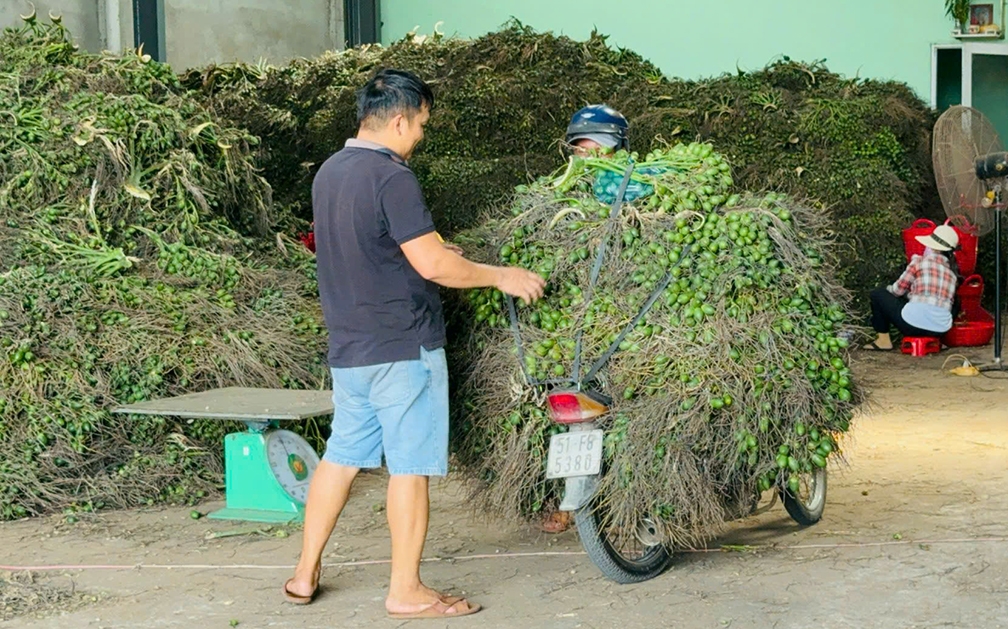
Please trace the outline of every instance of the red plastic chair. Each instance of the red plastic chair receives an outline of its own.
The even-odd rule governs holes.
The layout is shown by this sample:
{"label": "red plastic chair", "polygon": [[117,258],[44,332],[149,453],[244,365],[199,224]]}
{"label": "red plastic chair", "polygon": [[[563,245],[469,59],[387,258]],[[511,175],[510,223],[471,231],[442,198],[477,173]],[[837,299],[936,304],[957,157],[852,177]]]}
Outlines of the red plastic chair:
{"label": "red plastic chair", "polygon": [[903,354],[911,355],[917,357],[922,357],[931,354],[940,352],[942,347],[941,340],[937,337],[904,337],[901,348]]}

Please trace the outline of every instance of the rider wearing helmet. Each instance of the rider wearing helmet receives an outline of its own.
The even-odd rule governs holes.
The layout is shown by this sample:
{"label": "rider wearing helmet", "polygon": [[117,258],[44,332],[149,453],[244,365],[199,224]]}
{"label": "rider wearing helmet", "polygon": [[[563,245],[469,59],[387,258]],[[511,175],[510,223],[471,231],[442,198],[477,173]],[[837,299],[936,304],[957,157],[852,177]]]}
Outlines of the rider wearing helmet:
{"label": "rider wearing helmet", "polygon": [[[604,104],[586,106],[574,114],[566,130],[566,143],[575,155],[583,157],[594,154],[609,156],[620,150],[629,150],[628,121],[621,113]],[[544,532],[556,534],[562,532],[570,528],[570,512],[548,511],[540,526]]]}
{"label": "rider wearing helmet", "polygon": [[595,152],[607,154],[620,150],[629,150],[628,123],[625,117],[613,108],[603,104],[586,106],[574,114],[567,128],[566,135],[566,143],[571,146],[574,153],[582,156]]}

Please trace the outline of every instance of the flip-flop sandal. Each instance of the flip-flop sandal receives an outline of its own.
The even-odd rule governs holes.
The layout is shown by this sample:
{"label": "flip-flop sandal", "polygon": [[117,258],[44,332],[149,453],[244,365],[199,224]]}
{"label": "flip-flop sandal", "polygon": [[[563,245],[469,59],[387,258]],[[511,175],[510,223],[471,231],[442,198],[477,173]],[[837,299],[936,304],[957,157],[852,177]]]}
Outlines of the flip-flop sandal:
{"label": "flip-flop sandal", "polygon": [[571,517],[567,512],[556,511],[543,521],[540,527],[543,532],[550,534],[559,534],[568,530],[571,526]]}
{"label": "flip-flop sandal", "polygon": [[307,605],[312,603],[318,595],[320,587],[321,569],[316,572],[316,583],[315,588],[309,596],[304,596],[296,594],[290,591],[289,586],[294,579],[292,578],[287,580],[282,587],[282,592],[285,599],[290,603],[297,605]]}
{"label": "flip-flop sandal", "polygon": [[[461,597],[450,597],[442,599],[428,607],[418,612],[410,613],[388,613],[388,618],[396,620],[441,619],[447,619],[472,615],[482,610],[482,607],[477,604],[470,605],[467,600]],[[449,611],[460,604],[463,604],[466,609],[453,612]]]}
{"label": "flip-flop sandal", "polygon": [[875,341],[869,344],[861,347],[863,350],[877,352],[887,352],[892,351],[896,347],[888,348],[884,348],[879,346]]}
{"label": "flip-flop sandal", "polygon": [[283,595],[287,602],[297,605],[307,605],[312,603],[318,594],[318,587],[308,596],[297,595],[290,591],[289,584],[294,580],[290,579],[283,585],[282,590]]}

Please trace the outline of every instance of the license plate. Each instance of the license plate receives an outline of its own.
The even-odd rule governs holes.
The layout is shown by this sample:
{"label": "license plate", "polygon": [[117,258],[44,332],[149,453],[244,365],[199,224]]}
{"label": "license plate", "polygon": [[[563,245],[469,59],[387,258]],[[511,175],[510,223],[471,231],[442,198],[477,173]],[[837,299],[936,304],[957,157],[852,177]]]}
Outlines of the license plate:
{"label": "license plate", "polygon": [[594,475],[600,473],[603,447],[603,440],[604,434],[602,430],[590,430],[592,431],[575,432],[553,435],[550,441],[547,465],[547,478],[552,479]]}

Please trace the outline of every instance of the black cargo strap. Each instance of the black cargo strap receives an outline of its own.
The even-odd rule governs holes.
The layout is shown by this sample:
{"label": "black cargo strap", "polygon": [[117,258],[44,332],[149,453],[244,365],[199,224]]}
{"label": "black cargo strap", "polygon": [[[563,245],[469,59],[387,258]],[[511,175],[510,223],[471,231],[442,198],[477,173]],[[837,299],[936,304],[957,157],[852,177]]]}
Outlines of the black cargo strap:
{"label": "black cargo strap", "polygon": [[592,366],[584,378],[572,378],[538,381],[532,378],[525,365],[524,354],[517,315],[513,300],[509,295],[505,295],[508,305],[511,327],[515,341],[522,371],[528,384],[533,386],[558,384],[567,385],[572,384],[580,388],[583,383],[591,382],[598,373],[615,353],[628,334],[637,326],[650,310],[671,282],[673,274],[673,270],[681,264],[691,250],[692,245],[686,245],[683,250],[677,262],[669,270],[635,317],[621,332],[605,352]]}
{"label": "black cargo strap", "polygon": [[[632,161],[627,167],[615,198],[612,204],[609,218],[606,228],[599,245],[595,261],[591,271],[589,284],[583,297],[585,304],[589,303],[593,296],[593,290],[600,274],[609,240],[614,233],[617,222],[634,169],[634,164]],[[578,331],[575,348],[575,353],[572,368],[571,379],[575,385],[580,385],[580,373],[583,338],[583,328]]]}
{"label": "black cargo strap", "polygon": [[[691,249],[691,245],[686,245],[674,266],[669,270],[636,316],[622,331],[606,351],[592,366],[584,378],[580,378],[580,364],[583,334],[583,328],[578,332],[572,376],[568,378],[537,381],[529,373],[525,363],[525,357],[514,299],[509,295],[505,295],[508,306],[510,324],[517,350],[518,358],[526,382],[531,386],[548,385],[574,385],[579,388],[585,382],[591,382],[598,373],[615,353],[628,334],[635,328],[646,315],[671,282],[673,270],[681,264]],[[591,273],[588,293],[584,298],[586,303],[590,301],[592,291],[600,274],[608,241],[618,217],[633,170],[632,163],[625,174],[612,208],[607,226],[607,230],[603,238]]]}
{"label": "black cargo strap", "polygon": [[[528,372],[525,363],[525,356],[521,339],[519,324],[513,298],[509,295],[505,295],[508,305],[510,323],[517,348],[518,356],[526,380],[530,385],[553,384],[578,384],[579,376],[583,330],[579,330],[575,348],[575,355],[571,379],[550,380],[541,382],[534,380]],[[590,302],[592,289],[596,283],[603,263],[607,243],[617,219],[634,169],[634,164],[630,163],[625,172],[616,196],[612,204],[606,231],[603,235],[590,276],[590,281],[587,294],[582,296],[586,304]]]}
{"label": "black cargo strap", "polygon": [[522,368],[523,373],[528,384],[533,385],[535,384],[528,372],[525,363],[525,355],[521,339],[520,330],[513,298],[509,295],[505,293],[509,314],[510,324],[517,350],[517,356]]}
{"label": "black cargo strap", "polygon": [[602,267],[608,242],[618,219],[633,172],[634,168],[634,164],[630,163],[625,172],[616,196],[611,208],[607,229],[600,244],[590,277],[589,289],[593,288],[597,282],[598,277]]}
{"label": "black cargo strap", "polygon": [[672,278],[672,271],[680,265],[691,249],[691,245],[686,245],[676,263],[666,274],[637,315],[623,330],[604,353],[592,366],[582,381],[588,383],[592,381],[599,371],[615,353],[628,334],[635,328],[649,311],[671,282]]}
{"label": "black cargo strap", "polygon": [[518,358],[526,381],[530,386],[549,385],[564,385],[571,384],[571,380],[567,379],[554,379],[539,381],[532,378],[525,364],[525,354],[520,334],[520,330],[513,298],[509,295],[505,295],[507,301],[511,328],[514,338],[517,350]]}

